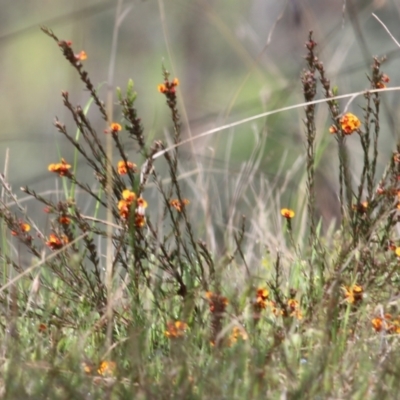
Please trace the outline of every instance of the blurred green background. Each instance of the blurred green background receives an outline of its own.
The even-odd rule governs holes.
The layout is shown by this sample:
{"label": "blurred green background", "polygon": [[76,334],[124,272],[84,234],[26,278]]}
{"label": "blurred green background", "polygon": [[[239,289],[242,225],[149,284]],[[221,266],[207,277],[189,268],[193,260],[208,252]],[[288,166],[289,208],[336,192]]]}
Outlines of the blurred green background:
{"label": "blurred green background", "polygon": [[[161,63],[181,80],[180,95],[184,136],[195,135],[215,127],[263,112],[303,101],[300,77],[304,65],[305,43],[310,29],[319,45],[318,52],[334,85],[338,85],[340,94],[361,90],[369,86],[366,78],[373,55],[388,55],[388,61],[382,68],[391,78],[390,86],[399,85],[398,67],[400,51],[371,13],[375,12],[399,40],[400,3],[396,0],[323,1],[319,0],[231,0],[227,1],[195,0],[125,1],[122,8],[127,11],[120,25],[114,80],[115,86],[125,87],[129,78],[133,78],[138,96],[137,105],[146,133],[152,137],[163,138],[172,129],[165,100],[157,91],[157,84],[162,82]],[[96,86],[107,81],[117,1],[39,0],[22,0],[15,2],[0,0],[0,48],[0,166],[4,169],[6,150],[9,149],[8,178],[14,188],[27,184],[39,191],[56,189],[55,178],[47,172],[47,164],[58,161],[60,154],[70,161],[74,152],[52,125],[55,116],[66,123],[71,134],[75,131],[68,112],[62,105],[61,90],[68,90],[72,102],[84,106],[88,100],[88,95],[73,69],[63,58],[56,44],[39,30],[39,25],[46,25],[61,39],[72,40],[74,51],[86,50],[88,57],[84,66]],[[243,165],[257,145],[256,136],[267,137],[255,176],[270,177],[285,176],[290,169],[287,203],[292,201],[303,179],[304,135],[303,114],[302,108],[242,125],[196,141],[182,149],[182,166],[189,172],[197,160],[214,172],[222,171],[222,181],[241,173]],[[337,214],[336,185],[336,148],[334,139],[326,131],[331,122],[325,106],[317,108],[318,150],[319,154],[318,179],[321,214],[328,219]],[[384,95],[380,169],[386,164],[398,135],[399,96],[395,92]],[[356,137],[348,140],[351,150],[351,162],[356,174],[361,153]],[[89,113],[93,124],[101,133],[105,124],[93,107]],[[361,116],[362,98],[357,98],[348,109]],[[83,175],[88,171],[83,161],[78,168]],[[99,91],[105,99],[105,84]],[[139,163],[132,149],[132,161]],[[120,119],[117,106],[114,120]],[[218,181],[212,190],[218,191]]]}

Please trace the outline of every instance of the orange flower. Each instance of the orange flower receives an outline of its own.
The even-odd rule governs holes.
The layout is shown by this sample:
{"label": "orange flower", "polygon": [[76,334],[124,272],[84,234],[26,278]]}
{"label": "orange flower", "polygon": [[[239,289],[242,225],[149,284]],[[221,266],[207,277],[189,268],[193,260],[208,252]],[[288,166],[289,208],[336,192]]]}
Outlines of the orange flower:
{"label": "orange flower", "polygon": [[[375,331],[378,332],[384,331],[389,332],[394,329],[393,328],[393,324],[391,322],[392,318],[391,314],[385,314],[382,316],[376,317],[371,320],[372,325]],[[397,319],[393,322],[398,321]],[[390,333],[395,333],[393,332],[392,332]]]}
{"label": "orange flower", "polygon": [[136,164],[133,163],[128,161],[129,162],[125,162],[124,160],[122,160],[118,162],[117,169],[119,174],[122,175],[126,175],[129,169],[130,170],[134,172],[136,171]]}
{"label": "orange flower", "polygon": [[40,323],[38,327],[38,331],[41,333],[42,333],[46,332],[47,328],[47,325],[43,323]]}
{"label": "orange flower", "polygon": [[111,123],[110,128],[110,129],[112,133],[116,133],[122,130],[122,126],[118,123],[115,122]]}
{"label": "orange flower", "polygon": [[69,225],[71,221],[69,217],[65,216],[60,216],[58,221],[59,221],[60,224],[65,225]]}
{"label": "orange flower", "polygon": [[257,291],[257,297],[262,298],[264,300],[266,300],[268,298],[269,294],[268,290],[264,288],[258,288]]}
{"label": "orange flower", "polygon": [[127,189],[126,189],[122,192],[122,196],[125,201],[130,205],[136,200],[136,194]]}
{"label": "orange flower", "polygon": [[67,237],[63,235],[61,238],[54,234],[50,234],[49,236],[49,240],[45,244],[53,250],[58,250],[62,248],[63,246],[69,242]]}
{"label": "orange flower", "polygon": [[188,327],[186,323],[178,320],[178,321],[173,322],[173,321],[167,323],[167,329],[164,333],[166,337],[171,338],[176,338],[184,336],[185,332],[186,331]]}
{"label": "orange flower", "polygon": [[[19,223],[19,228],[20,232],[25,232],[23,233],[29,232],[31,228],[30,225],[21,221]],[[17,231],[12,230],[10,235],[17,236],[19,232]]]}
{"label": "orange flower", "polygon": [[255,311],[259,311],[262,309],[266,309],[268,304],[267,299],[269,295],[269,293],[267,289],[263,288],[258,288],[256,292],[256,299],[254,303],[254,305]]}
{"label": "orange flower", "polygon": [[98,374],[104,376],[113,376],[115,373],[116,367],[116,363],[112,361],[102,361],[99,366],[97,370]]}
{"label": "orange flower", "polygon": [[355,284],[349,287],[343,286],[342,288],[344,291],[344,295],[347,302],[351,304],[355,304],[358,303],[362,300],[363,296],[363,290],[362,286]]}
{"label": "orange flower", "polygon": [[284,218],[288,219],[292,219],[295,216],[295,212],[293,210],[285,208],[281,209],[281,214]]}
{"label": "orange flower", "polygon": [[48,168],[49,171],[52,172],[59,174],[59,176],[65,176],[70,175],[70,172],[68,171],[71,167],[71,165],[70,165],[62,158],[60,163],[54,163],[49,165]]}
{"label": "orange flower", "polygon": [[75,55],[76,60],[81,61],[83,61],[87,59],[87,54],[86,52],[82,50],[81,52]]}
{"label": "orange flower", "polygon": [[170,201],[170,205],[175,208],[178,212],[181,212],[184,207],[190,203],[190,201],[186,199],[184,199],[181,201],[178,200],[178,199],[174,199]]}
{"label": "orange flower", "polygon": [[148,204],[142,197],[139,197],[136,202],[137,206],[138,207],[143,209],[147,208]]}
{"label": "orange flower", "polygon": [[345,135],[349,135],[360,128],[361,124],[360,119],[359,121],[358,117],[351,113],[346,113],[341,117],[340,122],[342,130]]}
{"label": "orange flower", "polygon": [[144,215],[136,213],[135,216],[135,226],[139,228],[142,228],[146,223],[146,217],[145,219]]}
{"label": "orange flower", "polygon": [[160,93],[166,94],[167,97],[175,96],[176,90],[176,86],[178,86],[180,82],[179,82],[178,78],[174,78],[171,82],[166,79],[163,84],[159,84],[157,87],[157,88]]}
{"label": "orange flower", "polygon": [[130,205],[126,200],[120,200],[118,204],[118,208],[120,216],[124,219],[128,219],[129,215]]}
{"label": "orange flower", "polygon": [[290,310],[290,316],[293,317],[298,318],[296,319],[301,320],[303,317],[299,306],[299,302],[295,299],[289,299],[287,303]]}
{"label": "orange flower", "polygon": [[162,93],[166,93],[167,91],[166,85],[163,84],[159,84],[158,87],[157,86],[159,92]]}
{"label": "orange flower", "polygon": [[[122,198],[119,202],[118,205],[118,209],[121,217],[125,219],[128,219],[130,210],[132,205],[136,200],[136,194],[133,192],[127,189],[125,189],[122,193]],[[136,221],[136,215],[135,218],[135,225],[138,226],[143,226],[145,222],[145,220],[143,216],[141,216],[141,221]],[[140,198],[140,202],[144,205],[144,203],[147,207],[147,204],[144,199]]]}

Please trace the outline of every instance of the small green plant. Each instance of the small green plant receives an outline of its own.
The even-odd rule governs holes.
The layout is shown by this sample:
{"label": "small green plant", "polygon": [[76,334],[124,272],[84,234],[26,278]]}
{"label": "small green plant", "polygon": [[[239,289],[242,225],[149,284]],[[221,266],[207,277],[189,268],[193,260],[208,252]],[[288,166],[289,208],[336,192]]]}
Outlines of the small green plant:
{"label": "small green plant", "polygon": [[[310,33],[306,46],[306,67],[301,77],[304,94],[307,196],[306,218],[308,222],[306,246],[294,231],[300,212],[287,208],[269,210],[283,220],[287,247],[276,251],[267,243],[259,266],[248,265],[245,250],[252,240],[246,237],[245,218],[231,237],[226,238],[227,250],[221,255],[213,254],[198,226],[205,217],[189,212],[196,202],[179,176],[179,152],[182,141],[177,89],[180,81],[163,68],[163,80],[157,91],[165,97],[173,128],[172,146],[149,139],[138,115],[133,81],[129,81],[126,90],[117,89],[120,119],[110,121],[106,108],[83,65],[87,53],[75,53],[70,42],[61,40],[48,28],[42,30],[55,41],[71,66],[75,68],[107,128],[98,133],[83,107],[73,104],[67,91],[61,94],[79,133],[73,137],[65,123],[56,119],[54,125],[93,171],[95,182],[86,183],[79,177],[76,164],[62,158],[49,165],[47,170],[64,181],[65,198],[54,201],[25,186],[22,191],[43,205],[50,224],[44,231],[20,204],[5,176],[1,176],[0,216],[2,225],[0,305],[1,342],[0,387],[4,398],[36,398],[46,396],[52,399],[91,398],[217,399],[270,398],[390,398],[398,389],[398,348],[400,328],[398,301],[400,245],[396,233],[400,203],[400,147],[399,143],[381,176],[377,176],[378,145],[380,136],[380,98],[390,78],[381,71],[382,59],[374,58],[362,107],[351,112],[341,107],[336,88],[332,86],[317,55],[317,44]],[[337,144],[341,219],[333,236],[322,232],[316,209],[316,136],[315,111],[320,87],[331,116],[329,132]],[[363,167],[359,178],[353,175],[349,158],[348,136],[357,136],[363,152]],[[23,265],[11,253],[14,240],[33,256],[33,264]],[[110,135],[119,157],[112,161],[104,146],[105,136]],[[125,149],[126,139],[135,144],[135,161]],[[104,246],[112,246],[112,264],[103,254]],[[82,212],[82,198],[92,211],[92,216]],[[106,271],[112,271],[110,285],[106,279]],[[239,286],[235,276],[244,277]]]}

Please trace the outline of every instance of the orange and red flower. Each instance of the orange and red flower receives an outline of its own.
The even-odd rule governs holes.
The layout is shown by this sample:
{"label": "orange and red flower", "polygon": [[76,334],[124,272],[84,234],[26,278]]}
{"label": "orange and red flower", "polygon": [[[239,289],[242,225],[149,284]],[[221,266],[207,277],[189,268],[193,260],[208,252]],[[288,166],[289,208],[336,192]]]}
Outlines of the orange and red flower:
{"label": "orange and red flower", "polygon": [[51,164],[48,166],[48,170],[51,172],[57,173],[60,176],[69,176],[70,174],[69,170],[71,167],[71,165],[66,162],[65,159],[62,158],[60,163],[55,163]]}
{"label": "orange and red flower", "polygon": [[123,160],[122,160],[118,162],[117,167],[118,173],[121,175],[125,175],[128,173],[128,169],[129,170],[133,172],[136,172],[136,164],[133,163],[128,161],[126,162]]}
{"label": "orange and red flower", "polygon": [[175,208],[178,212],[181,212],[184,207],[190,203],[190,201],[186,199],[184,199],[181,201],[177,199],[174,199],[170,201],[170,205]]}
{"label": "orange and red flower", "polygon": [[295,212],[293,210],[285,208],[282,208],[281,210],[281,214],[284,218],[288,219],[292,219],[295,215]]}
{"label": "orange and red flower", "polygon": [[351,135],[351,134],[359,129],[361,125],[361,123],[357,116],[351,113],[346,113],[341,117],[340,122],[342,130],[345,135]]}
{"label": "orange and red flower", "polygon": [[118,123],[114,122],[110,124],[110,130],[112,133],[116,133],[121,131],[122,130],[122,126]]}
{"label": "orange and red flower", "polygon": [[161,93],[166,94],[166,96],[174,96],[176,92],[176,88],[179,84],[179,82],[178,78],[175,78],[171,81],[165,80],[164,83],[158,85],[158,91]]}
{"label": "orange and red flower", "polygon": [[341,287],[343,288],[346,301],[351,304],[355,304],[360,303],[363,297],[363,290],[362,286],[355,284],[352,285],[348,287],[346,286]]}
{"label": "orange and red flower", "polygon": [[49,237],[48,241],[45,244],[53,250],[58,250],[62,248],[63,246],[69,242],[68,238],[64,235],[60,237],[55,234],[50,234]]}

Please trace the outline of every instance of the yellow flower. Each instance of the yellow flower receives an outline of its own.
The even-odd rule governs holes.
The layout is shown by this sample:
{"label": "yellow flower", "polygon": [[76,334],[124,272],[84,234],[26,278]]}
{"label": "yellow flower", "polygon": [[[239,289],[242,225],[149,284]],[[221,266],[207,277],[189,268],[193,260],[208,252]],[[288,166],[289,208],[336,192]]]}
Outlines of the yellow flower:
{"label": "yellow flower", "polygon": [[295,216],[295,212],[293,210],[285,208],[281,209],[281,214],[284,218],[288,219],[292,219]]}
{"label": "yellow flower", "polygon": [[363,290],[362,286],[355,284],[349,287],[343,286],[342,288],[344,291],[345,298],[347,302],[351,304],[355,304],[361,301],[363,297]]}
{"label": "yellow flower", "polygon": [[64,176],[69,175],[69,171],[68,171],[71,167],[71,165],[70,165],[62,158],[60,163],[54,163],[49,165],[48,168],[49,171],[52,172],[59,174],[59,176]]}
{"label": "yellow flower", "polygon": [[122,192],[122,196],[123,198],[129,205],[133,203],[136,199],[136,194],[133,192],[127,189],[126,189]]}
{"label": "yellow flower", "polygon": [[168,92],[167,91],[167,89],[165,84],[159,84],[158,87],[157,86],[159,92],[162,93]]}
{"label": "yellow flower", "polygon": [[123,161],[125,160],[120,160],[122,161],[119,161],[117,166],[118,174],[122,175],[126,175],[129,169],[130,170],[134,172],[136,171],[136,164],[133,163],[128,161],[128,162]]}
{"label": "yellow flower", "polygon": [[115,122],[111,123],[110,128],[111,132],[116,133],[122,130],[122,126],[118,123]]}
{"label": "yellow flower", "polygon": [[102,361],[99,366],[97,370],[98,374],[104,376],[111,376],[115,374],[116,367],[116,363],[112,361]]}
{"label": "yellow flower", "polygon": [[360,128],[361,124],[360,119],[359,121],[358,117],[351,113],[346,113],[341,117],[340,122],[342,130],[345,135],[349,135]]}
{"label": "yellow flower", "polygon": [[62,248],[63,246],[69,242],[68,238],[64,235],[62,237],[58,237],[58,236],[54,234],[50,234],[49,236],[49,240],[45,244],[53,250],[58,250]]}
{"label": "yellow flower", "polygon": [[[31,228],[30,225],[21,221],[19,223],[19,230],[24,233],[29,232]],[[12,236],[17,236],[19,232],[15,230],[12,230],[11,233]]]}

